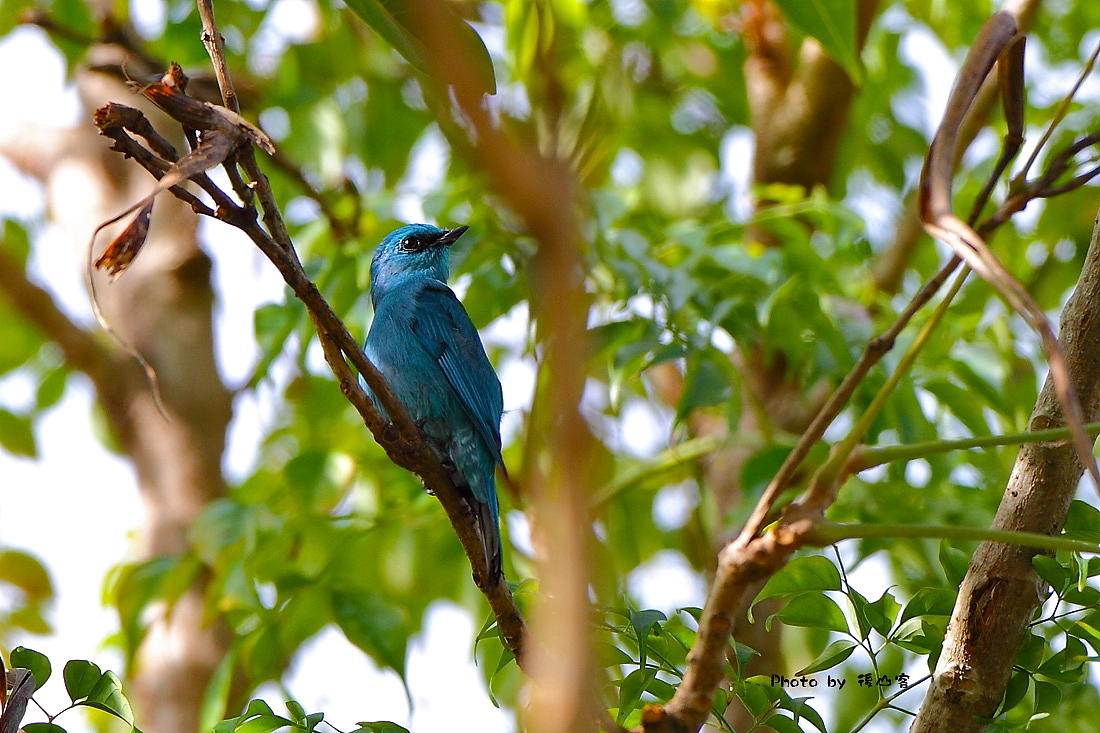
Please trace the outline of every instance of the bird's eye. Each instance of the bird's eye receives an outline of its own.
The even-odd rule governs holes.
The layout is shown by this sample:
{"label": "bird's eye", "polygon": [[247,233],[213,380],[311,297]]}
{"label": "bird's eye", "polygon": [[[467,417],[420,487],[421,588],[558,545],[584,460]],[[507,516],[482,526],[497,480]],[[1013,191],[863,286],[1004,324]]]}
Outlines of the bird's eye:
{"label": "bird's eye", "polygon": [[400,246],[402,250],[411,252],[420,249],[420,241],[414,236],[407,236],[401,241]]}

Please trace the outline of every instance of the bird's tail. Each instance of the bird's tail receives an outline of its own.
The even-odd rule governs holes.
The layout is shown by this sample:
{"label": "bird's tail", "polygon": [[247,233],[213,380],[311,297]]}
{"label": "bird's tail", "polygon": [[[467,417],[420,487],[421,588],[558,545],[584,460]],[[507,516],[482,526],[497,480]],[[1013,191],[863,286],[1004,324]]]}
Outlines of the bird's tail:
{"label": "bird's tail", "polygon": [[477,522],[487,571],[487,578],[490,588],[495,587],[500,581],[502,577],[502,570],[501,549],[498,520],[495,512],[490,504],[474,499],[473,503],[476,513]]}

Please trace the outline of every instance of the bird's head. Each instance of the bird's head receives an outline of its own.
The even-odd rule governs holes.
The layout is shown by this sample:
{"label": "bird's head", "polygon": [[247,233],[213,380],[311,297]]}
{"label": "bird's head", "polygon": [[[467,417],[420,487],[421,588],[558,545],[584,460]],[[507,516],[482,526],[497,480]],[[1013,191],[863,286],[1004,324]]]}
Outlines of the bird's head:
{"label": "bird's head", "polygon": [[390,232],[375,250],[370,268],[372,291],[386,288],[396,278],[403,274],[422,273],[446,283],[449,276],[449,248],[469,227],[461,226],[451,229],[443,229],[427,224],[409,224]]}

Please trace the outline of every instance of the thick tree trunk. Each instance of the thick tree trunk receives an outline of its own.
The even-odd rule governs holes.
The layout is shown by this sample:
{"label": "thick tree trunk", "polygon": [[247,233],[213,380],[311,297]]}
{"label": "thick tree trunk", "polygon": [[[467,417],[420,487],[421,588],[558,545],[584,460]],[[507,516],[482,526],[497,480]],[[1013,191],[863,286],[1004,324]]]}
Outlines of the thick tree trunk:
{"label": "thick tree trunk", "polygon": [[[917,733],[978,731],[985,728],[975,717],[992,717],[1002,697],[1032,613],[1042,600],[1043,584],[1032,569],[1031,560],[1037,550],[984,541],[975,552],[960,590],[931,685],[910,732]],[[1069,440],[1052,444],[1030,443],[1021,448],[993,524],[994,529],[1059,535],[1083,469]],[[1100,221],[1098,217],[1080,280],[1062,315],[1060,334],[1072,378],[1087,422],[1100,418]],[[1065,425],[1049,375],[1031,416],[1029,430],[1039,430]]]}

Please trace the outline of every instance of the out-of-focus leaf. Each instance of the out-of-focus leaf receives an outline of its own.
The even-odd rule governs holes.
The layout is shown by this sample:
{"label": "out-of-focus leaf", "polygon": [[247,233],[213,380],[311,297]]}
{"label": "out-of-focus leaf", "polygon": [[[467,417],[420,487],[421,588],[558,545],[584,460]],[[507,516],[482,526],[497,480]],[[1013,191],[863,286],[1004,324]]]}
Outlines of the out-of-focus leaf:
{"label": "out-of-focus leaf", "polygon": [[[0,247],[20,265],[25,266],[30,248],[30,242],[25,228],[14,221],[4,219],[0,237]],[[7,3],[0,0],[0,23],[3,23],[2,10]],[[0,30],[0,35],[6,34],[6,31]]]}
{"label": "out-of-focus leaf", "polygon": [[405,673],[406,645],[408,629],[404,615],[398,608],[385,602],[380,596],[365,591],[333,593],[332,608],[335,620],[350,641],[380,663],[393,669],[403,678]]}
{"label": "out-of-focus leaf", "polygon": [[859,84],[863,76],[856,45],[856,3],[849,0],[777,0],[776,4],[787,19],[802,32],[817,39],[829,55],[844,68],[854,83]]}
{"label": "out-of-focus leaf", "polygon": [[68,376],[68,370],[63,367],[58,367],[47,372],[39,383],[35,400],[37,409],[42,410],[53,406],[60,400],[64,393]]}
{"label": "out-of-focus leaf", "polygon": [[31,457],[37,456],[37,447],[30,417],[16,415],[4,409],[0,409],[0,446],[11,453]]}
{"label": "out-of-focus leaf", "polygon": [[33,556],[25,552],[13,550],[0,551],[0,582],[4,582],[16,587],[24,594],[28,602],[33,603],[44,601],[53,595],[53,588],[48,572],[39,560]]}
{"label": "out-of-focus leaf", "polygon": [[438,14],[430,19],[414,19],[410,8],[401,0],[348,0],[348,6],[415,68],[429,76],[435,71],[443,75],[443,81],[452,82],[446,69],[432,70],[427,52],[421,39],[417,38],[413,30],[420,23],[439,23],[443,26],[435,32],[440,36],[450,39],[456,46],[448,52],[467,54],[478,74],[477,82],[485,94],[496,94],[495,76],[489,54],[481,38],[471,26],[453,14],[445,4],[440,4]]}

